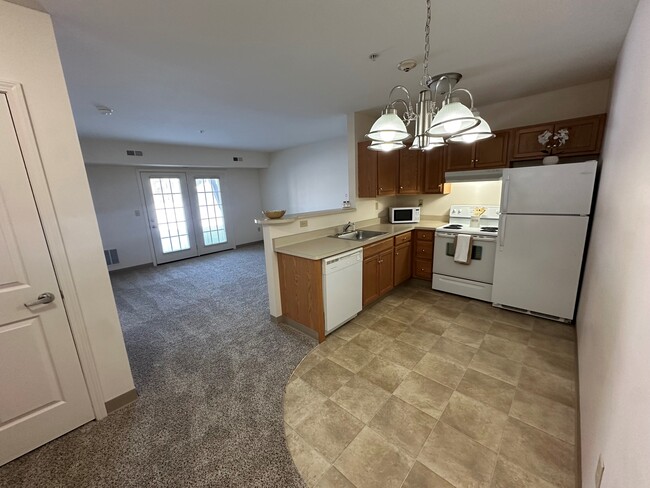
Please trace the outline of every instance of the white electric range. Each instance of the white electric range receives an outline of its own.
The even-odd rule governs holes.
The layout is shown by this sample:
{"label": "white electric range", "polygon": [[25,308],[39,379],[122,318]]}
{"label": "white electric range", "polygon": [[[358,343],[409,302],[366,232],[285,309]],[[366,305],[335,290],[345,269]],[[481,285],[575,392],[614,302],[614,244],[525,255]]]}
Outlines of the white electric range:
{"label": "white electric range", "polygon": [[[492,290],[499,218],[499,207],[486,205],[453,205],[450,209],[450,222],[447,226],[438,228],[435,233],[432,288],[438,290],[490,302],[492,301]],[[456,237],[460,234],[467,234],[472,236],[472,250],[470,264],[458,263],[454,259]],[[485,213],[478,219],[472,218],[476,208],[485,207]]]}

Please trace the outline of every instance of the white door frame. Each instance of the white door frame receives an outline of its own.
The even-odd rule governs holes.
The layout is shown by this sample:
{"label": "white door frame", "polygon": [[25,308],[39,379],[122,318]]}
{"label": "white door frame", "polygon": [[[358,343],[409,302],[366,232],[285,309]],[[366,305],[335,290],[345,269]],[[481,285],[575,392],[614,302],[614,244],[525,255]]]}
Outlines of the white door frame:
{"label": "white door frame", "polygon": [[66,312],[95,416],[98,420],[106,417],[107,413],[97,367],[80,304],[54,206],[50,193],[37,142],[21,84],[0,80],[0,92],[6,95],[31,186],[56,276],[62,295],[63,306]]}

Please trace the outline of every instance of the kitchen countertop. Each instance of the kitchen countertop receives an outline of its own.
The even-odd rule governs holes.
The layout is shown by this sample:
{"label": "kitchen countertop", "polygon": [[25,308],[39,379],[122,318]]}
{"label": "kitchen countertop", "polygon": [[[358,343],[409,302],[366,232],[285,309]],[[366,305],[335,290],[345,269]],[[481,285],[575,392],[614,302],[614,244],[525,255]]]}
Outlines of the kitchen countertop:
{"label": "kitchen countertop", "polygon": [[366,245],[375,243],[402,233],[418,229],[429,230],[434,230],[439,227],[445,226],[449,222],[439,221],[422,221],[417,224],[383,224],[373,225],[356,229],[357,230],[366,230],[388,232],[386,234],[362,241],[354,241],[330,237],[321,237],[298,243],[274,248],[274,252],[286,254],[313,260],[320,260],[341,253],[362,247]]}

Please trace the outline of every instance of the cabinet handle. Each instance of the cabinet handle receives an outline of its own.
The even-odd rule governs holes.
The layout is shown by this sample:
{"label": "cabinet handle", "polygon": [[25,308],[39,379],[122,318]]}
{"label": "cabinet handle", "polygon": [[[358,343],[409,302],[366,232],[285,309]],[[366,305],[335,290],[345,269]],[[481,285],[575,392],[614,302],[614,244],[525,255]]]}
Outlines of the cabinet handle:
{"label": "cabinet handle", "polygon": [[441,193],[442,191],[442,185],[443,187],[442,183],[438,185],[438,188]]}
{"label": "cabinet handle", "polygon": [[378,189],[381,191],[383,191],[383,188],[381,187]]}
{"label": "cabinet handle", "polygon": [[403,186],[400,186],[400,190],[404,189],[403,188]]}
{"label": "cabinet handle", "polygon": [[397,252],[394,254],[397,256],[400,254]]}

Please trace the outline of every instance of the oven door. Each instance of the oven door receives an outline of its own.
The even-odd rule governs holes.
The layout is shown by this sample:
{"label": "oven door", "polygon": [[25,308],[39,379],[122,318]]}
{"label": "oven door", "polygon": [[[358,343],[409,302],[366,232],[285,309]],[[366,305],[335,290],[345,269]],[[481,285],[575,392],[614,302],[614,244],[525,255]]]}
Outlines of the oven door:
{"label": "oven door", "polygon": [[452,233],[436,232],[435,239],[433,269],[434,274],[437,274],[491,284],[493,281],[496,246],[496,237],[473,236],[472,254],[472,258],[469,264],[462,264],[454,261],[455,243],[456,234]]}

